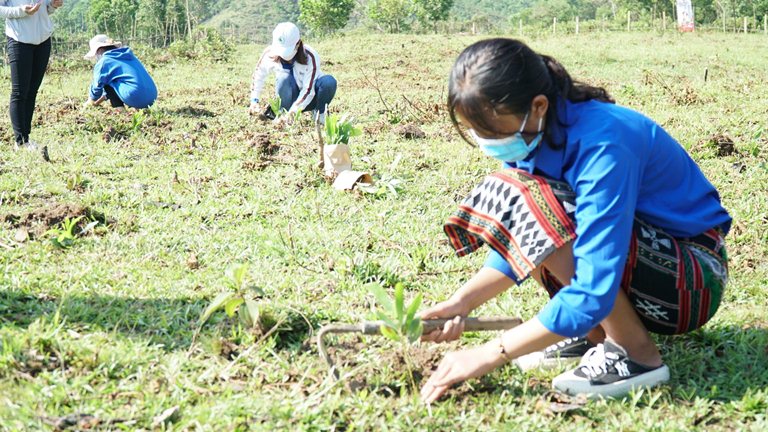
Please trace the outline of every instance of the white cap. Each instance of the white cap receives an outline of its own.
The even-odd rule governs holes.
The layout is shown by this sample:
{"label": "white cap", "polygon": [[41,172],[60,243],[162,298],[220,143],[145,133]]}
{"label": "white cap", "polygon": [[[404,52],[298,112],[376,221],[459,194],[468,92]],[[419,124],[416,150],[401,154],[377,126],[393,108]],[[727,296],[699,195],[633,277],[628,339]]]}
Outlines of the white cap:
{"label": "white cap", "polygon": [[122,43],[114,40],[103,34],[101,34],[93,37],[89,42],[90,50],[84,57],[85,59],[90,60],[96,57],[98,49],[103,47],[112,46],[121,47]]}
{"label": "white cap", "polygon": [[296,45],[301,38],[299,29],[294,23],[289,22],[278,23],[273,32],[273,41],[271,46],[273,54],[287,60],[290,60],[295,52]]}

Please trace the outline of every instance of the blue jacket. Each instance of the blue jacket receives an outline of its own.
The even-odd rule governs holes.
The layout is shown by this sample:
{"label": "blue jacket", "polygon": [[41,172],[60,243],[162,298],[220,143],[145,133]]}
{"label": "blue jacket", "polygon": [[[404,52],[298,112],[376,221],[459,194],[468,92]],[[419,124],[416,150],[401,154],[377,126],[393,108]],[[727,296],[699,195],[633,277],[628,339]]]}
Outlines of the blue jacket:
{"label": "blue jacket", "polygon": [[90,88],[90,100],[97,100],[104,94],[104,86],[108,85],[112,87],[127,106],[135,108],[146,108],[152,105],[157,98],[158,92],[154,82],[142,64],[128,47],[108,50],[95,65],[93,73],[93,81]]}
{"label": "blue jacket", "polygon": [[[628,252],[634,216],[677,237],[694,236],[714,227],[721,227],[727,234],[732,219],[722,206],[717,192],[682,146],[657,124],[641,114],[625,107],[594,101],[575,103],[561,101],[557,108],[562,125],[551,125],[553,142],[565,144],[555,150],[545,141],[529,159],[507,166],[525,169],[568,183],[576,193],[576,213],[577,238],[574,242],[575,276],[538,314],[538,319],[550,331],[568,337],[584,335],[610,313],[617,294]],[[510,267],[497,252],[492,252],[485,265],[496,269],[514,279]]]}

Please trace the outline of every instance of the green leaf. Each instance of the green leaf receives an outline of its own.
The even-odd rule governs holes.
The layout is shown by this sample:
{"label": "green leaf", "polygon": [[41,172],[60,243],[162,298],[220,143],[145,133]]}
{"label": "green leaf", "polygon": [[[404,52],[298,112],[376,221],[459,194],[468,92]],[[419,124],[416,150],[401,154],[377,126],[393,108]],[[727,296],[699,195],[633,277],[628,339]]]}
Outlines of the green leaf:
{"label": "green leaf", "polygon": [[246,307],[240,310],[247,310],[249,316],[251,321],[250,326],[252,327],[256,327],[260,320],[260,312],[258,303],[255,301],[248,298],[245,302]]}
{"label": "green leaf", "polygon": [[244,327],[251,328],[253,327],[253,320],[247,307],[242,308],[238,309],[238,317],[241,323]]}
{"label": "green leaf", "polygon": [[423,332],[423,324],[419,318],[417,318],[410,322],[406,333],[408,338],[409,342],[413,343],[420,338]]}
{"label": "green leaf", "polygon": [[382,287],[378,284],[370,284],[369,287],[370,292],[372,293],[379,304],[387,313],[391,313],[395,311],[394,310],[392,303],[390,299]]}
{"label": "green leaf", "polygon": [[229,299],[235,295],[233,292],[224,292],[217,295],[214,299],[209,305],[200,318],[200,323],[201,325],[206,322],[213,313],[224,306],[224,305]]}
{"label": "green leaf", "polygon": [[393,328],[397,328],[397,325],[395,321],[390,317],[381,312],[377,312],[376,315],[378,319],[382,321],[388,326]]}
{"label": "green leaf", "polygon": [[380,330],[382,335],[393,341],[398,342],[402,339],[400,336],[396,331],[391,328],[386,326],[382,326]]}
{"label": "green leaf", "polygon": [[239,307],[245,300],[241,297],[236,297],[231,299],[225,303],[225,311],[229,317],[233,317],[237,311]]}
{"label": "green leaf", "polygon": [[395,286],[395,292],[394,296],[395,302],[395,311],[397,320],[401,325],[405,325],[404,318],[405,320],[404,307],[404,287],[402,283],[397,283]]}
{"label": "green leaf", "polygon": [[407,324],[413,321],[416,313],[421,305],[422,296],[420,292],[412,301],[409,306],[406,312],[406,322]]}
{"label": "green leaf", "polygon": [[254,285],[248,288],[255,293],[255,295],[259,297],[263,297],[267,295],[266,294],[262,289],[257,286]]}
{"label": "green leaf", "polygon": [[235,264],[228,268],[226,274],[229,282],[231,286],[234,290],[239,291],[244,287],[246,277],[248,269],[248,263],[241,263],[239,264]]}

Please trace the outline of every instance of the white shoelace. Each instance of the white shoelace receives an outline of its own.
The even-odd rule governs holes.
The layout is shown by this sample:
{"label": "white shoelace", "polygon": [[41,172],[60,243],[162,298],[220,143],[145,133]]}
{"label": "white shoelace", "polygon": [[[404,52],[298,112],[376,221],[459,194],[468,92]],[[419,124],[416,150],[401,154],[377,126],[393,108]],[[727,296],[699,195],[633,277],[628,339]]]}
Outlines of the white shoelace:
{"label": "white shoelace", "polygon": [[549,346],[549,347],[545,348],[545,352],[550,352],[563,348],[567,345],[572,343],[578,340],[578,338],[567,338],[561,341],[560,341],[555,344]]}
{"label": "white shoelace", "polygon": [[618,354],[611,352],[606,352],[603,344],[599,344],[593,348],[589,349],[582,359],[579,367],[588,377],[594,377],[607,372],[607,368],[615,363],[620,358]]}

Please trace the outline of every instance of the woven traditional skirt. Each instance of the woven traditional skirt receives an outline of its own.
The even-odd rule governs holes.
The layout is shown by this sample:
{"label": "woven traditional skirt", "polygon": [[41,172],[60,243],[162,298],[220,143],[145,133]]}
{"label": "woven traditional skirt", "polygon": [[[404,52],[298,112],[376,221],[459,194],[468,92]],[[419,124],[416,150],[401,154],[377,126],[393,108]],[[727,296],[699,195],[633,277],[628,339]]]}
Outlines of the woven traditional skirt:
{"label": "woven traditional skirt", "polygon": [[[452,246],[459,256],[470,254],[486,243],[508,262],[517,279],[522,281],[553,252],[576,238],[575,213],[575,194],[566,183],[549,179],[516,169],[508,169],[488,176],[463,202],[456,213],[448,219],[444,227]],[[702,326],[717,312],[728,277],[726,249],[722,232],[718,229],[711,229],[692,238],[676,238],[636,217],[633,226],[627,260],[622,277],[621,286],[647,329],[659,334],[677,334],[689,332]],[[550,296],[555,296],[564,284],[543,268],[542,281]]]}

